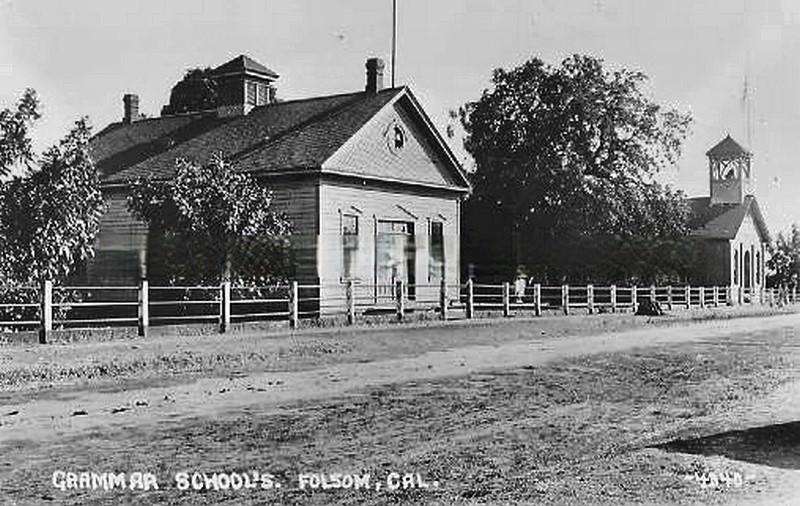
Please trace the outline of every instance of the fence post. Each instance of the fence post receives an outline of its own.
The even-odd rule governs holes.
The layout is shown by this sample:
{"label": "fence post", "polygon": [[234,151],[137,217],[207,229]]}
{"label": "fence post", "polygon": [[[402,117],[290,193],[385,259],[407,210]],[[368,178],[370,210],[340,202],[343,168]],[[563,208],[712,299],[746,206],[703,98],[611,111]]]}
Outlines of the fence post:
{"label": "fence post", "polygon": [[703,286],[699,286],[701,287],[698,287],[699,297],[699,305],[700,309],[705,308],[705,289]]}
{"label": "fence post", "polygon": [[587,307],[589,315],[594,313],[594,286],[590,283],[587,287]]}
{"label": "fence post", "polygon": [[510,317],[510,282],[504,282],[502,286],[502,297],[503,317]]}
{"label": "fence post", "polygon": [[53,317],[52,304],[53,286],[51,280],[44,280],[41,285],[40,316],[39,343],[46,344],[53,327]]}
{"label": "fence post", "polygon": [[290,328],[295,329],[299,327],[299,285],[297,281],[292,281],[289,287],[288,299],[289,319]]}
{"label": "fence post", "polygon": [[395,294],[396,304],[397,318],[401,323],[404,319],[405,307],[404,284],[403,280],[397,280],[395,286]]}
{"label": "fence post", "polygon": [[146,279],[141,279],[140,282],[138,298],[138,335],[142,337],[147,337],[149,326],[149,281]]}
{"label": "fence post", "polygon": [[617,310],[617,286],[615,285],[611,285],[610,290],[610,296],[611,310],[614,314]]}
{"label": "fence post", "polygon": [[713,303],[714,307],[719,307],[719,288],[716,284],[713,288]]}
{"label": "fence post", "polygon": [[474,293],[473,280],[469,278],[466,284],[467,293],[466,308],[466,319],[472,319],[474,315]]}
{"label": "fence post", "polygon": [[446,281],[444,278],[441,280],[440,287],[439,301],[440,303],[440,316],[442,320],[447,320],[448,316],[448,311],[447,288]]}
{"label": "fence post", "polygon": [[634,285],[631,288],[631,296],[632,310],[635,314],[636,313],[638,309],[637,291],[637,287],[638,286]]}
{"label": "fence post", "polygon": [[657,302],[656,289],[655,285],[651,284],[650,289],[650,298],[651,302],[655,304]]}
{"label": "fence post", "polygon": [[688,284],[685,287],[685,297],[686,309],[690,309],[691,307],[691,286],[692,285]]}
{"label": "fence post", "polygon": [[562,308],[565,315],[569,315],[569,285],[564,284],[566,285],[562,285]]}
{"label": "fence post", "polygon": [[796,285],[793,285],[792,292],[792,303],[795,303],[796,301]]}
{"label": "fence post", "polygon": [[667,306],[669,310],[673,310],[673,303],[672,286],[670,285],[668,286],[667,287]]}
{"label": "fence post", "polygon": [[230,281],[224,281],[220,287],[220,325],[219,329],[222,334],[229,330],[231,320],[230,315],[231,304],[230,303]]}
{"label": "fence post", "polygon": [[737,295],[739,305],[742,305],[744,301],[743,287],[740,284],[738,287],[738,297]]}
{"label": "fence post", "polygon": [[352,326],[355,322],[355,296],[353,283],[352,279],[348,279],[346,285],[346,294],[347,316],[347,323]]}
{"label": "fence post", "polygon": [[541,284],[535,282],[534,287],[534,312],[535,316],[541,316],[542,312],[541,295]]}

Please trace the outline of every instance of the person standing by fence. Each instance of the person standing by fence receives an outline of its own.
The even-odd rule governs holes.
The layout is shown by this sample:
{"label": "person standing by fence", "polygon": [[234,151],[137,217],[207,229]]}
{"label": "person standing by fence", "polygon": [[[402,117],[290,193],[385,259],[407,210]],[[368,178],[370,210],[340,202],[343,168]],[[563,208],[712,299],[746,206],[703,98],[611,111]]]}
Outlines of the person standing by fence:
{"label": "person standing by fence", "polygon": [[517,270],[516,278],[514,282],[515,302],[518,303],[523,303],[525,294],[525,290],[527,286],[528,281],[528,277],[525,271],[524,266],[520,265]]}

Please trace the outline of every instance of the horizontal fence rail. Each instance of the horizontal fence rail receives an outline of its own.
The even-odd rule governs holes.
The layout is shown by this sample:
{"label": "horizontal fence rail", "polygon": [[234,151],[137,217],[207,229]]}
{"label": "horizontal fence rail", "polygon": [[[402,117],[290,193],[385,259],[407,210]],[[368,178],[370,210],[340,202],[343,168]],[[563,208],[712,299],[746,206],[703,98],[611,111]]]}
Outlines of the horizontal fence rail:
{"label": "horizontal fence rail", "polygon": [[0,287],[0,332],[38,330],[40,341],[45,342],[54,328],[67,329],[127,326],[137,326],[139,335],[146,335],[150,326],[187,323],[216,322],[221,332],[227,331],[233,322],[271,321],[286,322],[293,328],[300,327],[301,321],[328,318],[341,318],[351,325],[361,318],[383,315],[401,322],[414,313],[430,313],[441,319],[474,318],[480,313],[508,316],[519,314],[569,314],[575,310],[587,313],[636,311],[643,301],[652,301],[667,309],[715,307],[747,303],[781,304],[797,302],[796,289],[789,290],[773,288],[756,290],[729,286],[638,286],[546,285],[516,281],[499,284],[478,283],[471,280],[461,284],[448,283],[410,284],[400,281],[389,284],[369,284],[350,281],[326,284],[309,284],[294,282],[265,286],[234,286],[227,282],[216,286],[151,286],[145,279],[137,286],[55,286],[48,280],[38,286]]}

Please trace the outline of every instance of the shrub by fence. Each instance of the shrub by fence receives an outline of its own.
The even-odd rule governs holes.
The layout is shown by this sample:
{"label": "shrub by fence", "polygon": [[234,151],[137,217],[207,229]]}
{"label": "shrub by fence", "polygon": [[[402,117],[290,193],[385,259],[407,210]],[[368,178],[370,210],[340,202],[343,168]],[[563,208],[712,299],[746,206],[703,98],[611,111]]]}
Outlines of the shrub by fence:
{"label": "shrub by fence", "polygon": [[48,280],[38,287],[0,287],[0,330],[38,330],[40,342],[46,342],[53,329],[67,329],[121,326],[138,327],[138,335],[146,335],[150,326],[187,323],[218,322],[221,333],[227,331],[233,323],[259,321],[283,321],[293,328],[299,327],[304,320],[339,317],[348,324],[376,315],[388,315],[401,321],[414,313],[432,313],[440,319],[472,318],[488,314],[511,316],[517,314],[541,315],[546,313],[569,314],[575,310],[587,313],[634,311],[643,299],[656,301],[668,309],[755,303],[795,302],[797,293],[768,289],[759,291],[719,286],[545,286],[534,284],[517,288],[506,282],[500,285],[475,283],[471,280],[464,284],[410,285],[400,282],[393,285],[360,284],[351,282],[339,284],[301,284],[297,282],[272,286],[233,286],[229,283],[213,286],[152,286],[144,279],[138,286],[55,286]]}

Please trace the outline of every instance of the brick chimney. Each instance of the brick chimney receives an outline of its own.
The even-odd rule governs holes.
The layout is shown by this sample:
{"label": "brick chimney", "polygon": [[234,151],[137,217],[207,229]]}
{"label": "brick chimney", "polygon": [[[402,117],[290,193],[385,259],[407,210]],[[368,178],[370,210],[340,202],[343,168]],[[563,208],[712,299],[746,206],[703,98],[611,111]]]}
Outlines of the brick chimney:
{"label": "brick chimney", "polygon": [[382,90],[384,86],[383,79],[383,74],[385,65],[381,58],[369,58],[366,62],[367,77],[365,89],[367,93],[376,93]]}
{"label": "brick chimney", "polygon": [[139,96],[135,94],[126,94],[123,96],[124,112],[123,122],[129,124],[138,121],[141,117],[139,111]]}

